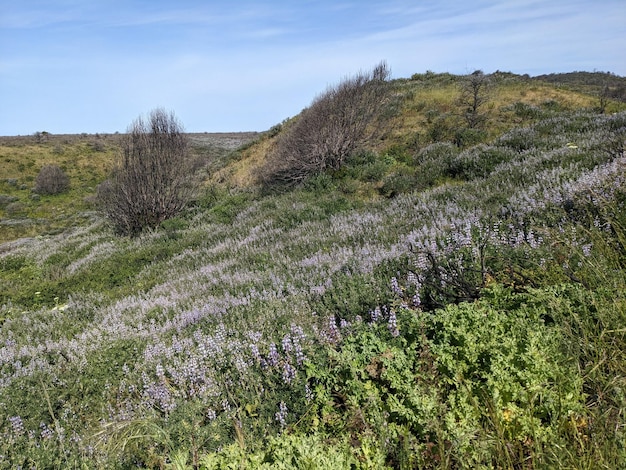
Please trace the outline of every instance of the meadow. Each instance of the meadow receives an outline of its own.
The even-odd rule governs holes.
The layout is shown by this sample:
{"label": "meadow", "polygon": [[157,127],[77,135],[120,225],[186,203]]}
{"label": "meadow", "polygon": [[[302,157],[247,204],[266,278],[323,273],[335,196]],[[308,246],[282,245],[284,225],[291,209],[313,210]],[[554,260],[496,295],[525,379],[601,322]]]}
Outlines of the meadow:
{"label": "meadow", "polygon": [[[487,125],[478,132],[460,132],[454,103],[459,77],[428,73],[392,82],[398,99],[388,132],[378,141],[354,154],[343,168],[313,176],[302,185],[282,191],[250,184],[265,152],[283,126],[218,149],[197,145],[194,149],[206,176],[203,188],[184,213],[133,239],[116,236],[89,199],[115,156],[115,135],[97,146],[89,135],[60,143],[4,140],[0,149],[5,167],[16,169],[0,183],[3,196],[0,267],[0,468],[102,468],[287,469],[620,468],[626,460],[626,105],[616,100],[599,113],[593,94],[504,74],[498,78],[485,111]],[[67,194],[32,198],[29,188],[38,167],[50,161],[64,165],[72,184]]]}

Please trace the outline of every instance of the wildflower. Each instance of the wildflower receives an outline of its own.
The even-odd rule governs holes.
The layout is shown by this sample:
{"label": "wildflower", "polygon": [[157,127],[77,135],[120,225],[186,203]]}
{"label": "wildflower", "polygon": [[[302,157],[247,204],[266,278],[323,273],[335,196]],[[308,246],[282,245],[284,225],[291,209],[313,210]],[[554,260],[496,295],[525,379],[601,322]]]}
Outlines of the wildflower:
{"label": "wildflower", "polygon": [[278,421],[282,429],[286,426],[286,420],[288,412],[288,411],[287,407],[285,403],[281,401],[279,405],[279,411],[275,413],[275,417],[276,421]]}
{"label": "wildflower", "polygon": [[49,439],[53,437],[54,431],[49,428],[45,423],[41,422],[40,424],[41,432],[40,434],[43,439]]}
{"label": "wildflower", "polygon": [[22,435],[24,432],[24,427],[23,422],[20,416],[13,416],[8,418],[8,419],[11,424],[13,432],[16,436]]}
{"label": "wildflower", "polygon": [[305,395],[307,402],[313,401],[314,395],[308,384],[309,383],[305,384]]}
{"label": "wildflower", "polygon": [[388,328],[394,338],[400,335],[397,324],[397,319],[396,315],[395,310],[392,309],[390,312],[388,322]]}
{"label": "wildflower", "polygon": [[282,376],[284,381],[289,384],[293,381],[296,376],[297,372],[295,368],[288,362],[284,362],[283,367],[283,371]]}
{"label": "wildflower", "polygon": [[274,366],[278,365],[279,359],[279,355],[275,344],[272,342],[269,347],[270,350],[268,356],[268,361],[269,365],[274,367]]}
{"label": "wildflower", "polygon": [[391,282],[391,289],[394,294],[401,297],[403,293],[401,288],[396,277],[392,277]]}
{"label": "wildflower", "polygon": [[376,323],[381,317],[381,311],[379,307],[377,305],[374,310],[370,312],[371,320],[372,323]]}

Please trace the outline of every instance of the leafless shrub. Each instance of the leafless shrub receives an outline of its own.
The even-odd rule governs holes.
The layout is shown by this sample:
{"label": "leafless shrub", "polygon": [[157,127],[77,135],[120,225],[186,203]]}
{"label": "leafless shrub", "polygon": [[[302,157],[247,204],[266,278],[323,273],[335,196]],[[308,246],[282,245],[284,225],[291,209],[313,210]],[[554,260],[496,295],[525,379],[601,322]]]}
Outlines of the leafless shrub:
{"label": "leafless shrub", "polygon": [[481,70],[477,70],[465,77],[461,84],[459,103],[463,111],[463,116],[466,122],[468,128],[473,129],[480,128],[487,118],[482,111],[483,106],[490,100],[490,88],[491,82],[489,76],[484,74]]}
{"label": "leafless shrub", "polygon": [[194,188],[188,153],[188,140],[181,125],[174,115],[161,109],[151,111],[147,122],[140,117],[131,124],[126,135],[122,139],[120,157],[109,179],[98,187],[97,196],[100,205],[118,233],[124,235],[137,236],[144,228],[154,228],[163,221],[176,215],[181,211],[190,199]]}
{"label": "leafless shrub", "polygon": [[382,108],[386,101],[390,71],[385,63],[381,63],[368,73],[362,72],[341,82],[320,95],[294,122],[285,124],[275,146],[268,156],[267,162],[261,173],[261,181],[266,184],[279,183],[291,185],[297,184],[312,175],[328,169],[337,169],[344,163],[347,157],[359,147],[364,145],[377,131]]}
{"label": "leafless shrub", "polygon": [[63,170],[58,165],[44,165],[41,169],[35,180],[35,185],[33,191],[36,193],[44,195],[54,195],[59,194],[65,191],[69,188],[69,178]]}

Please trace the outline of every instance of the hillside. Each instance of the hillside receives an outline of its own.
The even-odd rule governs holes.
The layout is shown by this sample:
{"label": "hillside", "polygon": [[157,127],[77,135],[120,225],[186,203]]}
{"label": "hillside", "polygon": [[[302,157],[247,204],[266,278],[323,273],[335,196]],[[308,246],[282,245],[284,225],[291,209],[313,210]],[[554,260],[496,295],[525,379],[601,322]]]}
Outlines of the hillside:
{"label": "hillside", "polygon": [[[54,135],[38,133],[32,136],[10,137],[0,137],[0,194],[0,243],[23,237],[59,233],[71,227],[88,223],[96,216],[93,201],[96,186],[106,178],[118,153],[119,135],[109,134]],[[208,170],[236,148],[258,137],[258,133],[252,132],[235,133],[207,133],[189,134],[192,155]],[[70,180],[70,191],[54,196],[33,193],[34,183],[41,168],[46,165],[57,165],[66,172]]]}
{"label": "hillside", "polygon": [[[564,87],[560,82],[550,83],[542,77],[533,78],[500,72],[489,75],[490,81],[486,94],[487,100],[480,112],[485,115],[486,125],[477,132],[458,135],[464,126],[460,122],[462,109],[458,102],[460,88],[464,77],[447,74],[426,73],[415,74],[409,79],[398,79],[391,82],[395,97],[394,108],[388,111],[387,133],[377,142],[370,142],[368,148],[380,155],[386,155],[396,160],[409,160],[421,149],[432,143],[454,141],[462,138],[461,147],[490,142],[514,127],[529,125],[536,120],[558,115],[563,112],[584,109],[594,110],[599,106],[601,90],[597,85],[603,81],[601,76],[591,83],[578,81],[575,87]],[[280,134],[281,129],[290,122],[286,121],[272,128],[258,143],[238,153],[239,162],[230,165],[215,176],[216,180],[227,181],[236,186],[246,186],[253,185],[266,154]],[[609,99],[604,112],[608,114],[625,110],[626,104],[614,99]],[[626,86],[626,78],[609,75],[611,87]],[[407,170],[400,166],[399,171]],[[553,77],[562,77],[561,73]]]}
{"label": "hillside", "polygon": [[[0,468],[323,468],[352,469],[475,468],[618,468],[626,459],[626,359],[626,104],[611,98],[601,110],[594,89],[574,89],[506,73],[490,74],[488,98],[480,108],[480,126],[467,128],[458,88],[466,77],[428,73],[390,82],[393,99],[385,110],[385,126],[339,167],[314,174],[298,186],[264,187],[257,176],[277,142],[299,117],[294,117],[261,134],[191,135],[193,150],[204,185],[184,213],[134,238],[117,237],[93,205],[94,187],[103,180],[115,154],[117,136],[41,136],[0,139],[1,184],[0,307]],[[58,195],[38,196],[30,190],[41,166],[53,162],[70,176],[70,191]]]}

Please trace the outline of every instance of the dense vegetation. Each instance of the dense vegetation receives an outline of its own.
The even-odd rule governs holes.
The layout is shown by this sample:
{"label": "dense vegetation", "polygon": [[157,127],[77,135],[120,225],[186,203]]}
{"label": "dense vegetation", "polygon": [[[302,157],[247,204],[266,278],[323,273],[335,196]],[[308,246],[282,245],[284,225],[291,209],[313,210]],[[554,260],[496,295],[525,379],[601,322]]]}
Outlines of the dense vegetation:
{"label": "dense vegetation", "polygon": [[386,110],[387,130],[377,141],[354,151],[341,167],[318,172],[288,190],[255,186],[254,175],[287,122],[232,153],[197,154],[211,169],[204,190],[183,213],[134,238],[119,238],[98,214],[90,211],[89,196],[107,173],[99,161],[89,172],[76,169],[77,155],[114,155],[112,139],[98,151],[83,137],[55,155],[48,142],[4,144],[2,152],[34,179],[43,164],[59,164],[71,180],[68,192],[33,198],[20,181],[3,182],[5,220],[29,220],[43,207],[56,207],[71,222],[33,223],[29,238],[5,235],[0,254],[0,468],[400,468],[619,468],[626,459],[626,183],[626,105],[613,100],[598,110],[598,97],[506,74],[492,74],[476,127],[468,125],[467,102],[458,99],[469,77],[427,73],[391,82],[396,109]]}

